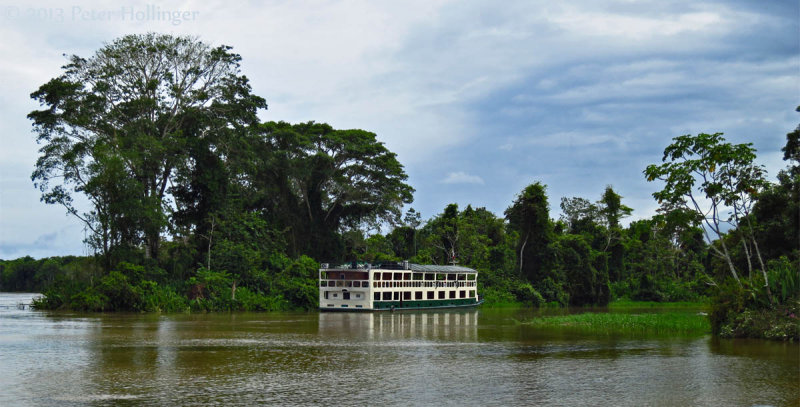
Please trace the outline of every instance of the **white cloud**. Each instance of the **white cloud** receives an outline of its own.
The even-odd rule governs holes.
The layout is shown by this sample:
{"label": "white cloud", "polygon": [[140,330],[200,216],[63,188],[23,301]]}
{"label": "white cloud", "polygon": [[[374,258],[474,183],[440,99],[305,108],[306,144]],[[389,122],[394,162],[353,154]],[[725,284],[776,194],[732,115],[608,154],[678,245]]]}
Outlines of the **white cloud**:
{"label": "white cloud", "polygon": [[579,9],[571,8],[560,14],[551,16],[551,20],[570,32],[577,33],[583,36],[602,36],[621,37],[627,39],[642,40],[659,36],[672,36],[688,32],[709,31],[718,32],[731,23],[719,14],[712,12],[691,12],[674,15],[646,16],[636,16],[598,12],[585,12]]}
{"label": "white cloud", "polygon": [[616,142],[617,138],[608,135],[577,132],[560,132],[541,136],[530,136],[529,144],[544,147],[581,147],[612,142]]}
{"label": "white cloud", "polygon": [[442,183],[451,184],[484,184],[484,180],[480,176],[468,174],[462,171],[448,173],[450,174],[442,181]]}

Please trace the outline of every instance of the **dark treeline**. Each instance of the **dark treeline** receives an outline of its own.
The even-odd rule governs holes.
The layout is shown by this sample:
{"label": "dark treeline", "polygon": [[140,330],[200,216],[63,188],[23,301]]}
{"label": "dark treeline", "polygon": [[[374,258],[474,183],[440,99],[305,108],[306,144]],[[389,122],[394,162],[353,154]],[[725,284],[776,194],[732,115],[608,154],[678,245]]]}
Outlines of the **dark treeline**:
{"label": "dark treeline", "polygon": [[[560,306],[604,305],[614,299],[657,301],[713,301],[712,324],[718,334],[732,336],[796,337],[800,263],[798,129],[788,135],[784,154],[790,166],[779,174],[777,183],[769,182],[750,145],[730,145],[718,134],[677,137],[665,151],[663,163],[646,168],[647,180],[663,182],[664,189],[654,194],[662,209],[654,217],[623,224],[633,211],[610,185],[600,197],[561,197],[561,218],[552,219],[546,185],[536,182],[523,189],[501,216],[482,208],[452,204],[425,221],[413,208],[402,214],[413,193],[402,165],[371,131],[338,130],[321,123],[260,122],[256,114],[267,107],[264,99],[252,94],[247,78],[239,72],[240,57],[224,46],[213,48],[192,38],[147,34],[122,37],[86,59],[73,55],[61,74],[31,94],[43,107],[29,115],[42,148],[32,178],[47,203],[62,205],[86,227],[95,256],[0,261],[0,290],[42,292],[46,295],[36,305],[51,309],[154,311],[311,309],[317,307],[316,261],[401,261],[440,264],[456,263],[480,270],[479,290],[489,304],[555,305]],[[86,196],[91,206],[85,211],[72,204],[77,195]]]}

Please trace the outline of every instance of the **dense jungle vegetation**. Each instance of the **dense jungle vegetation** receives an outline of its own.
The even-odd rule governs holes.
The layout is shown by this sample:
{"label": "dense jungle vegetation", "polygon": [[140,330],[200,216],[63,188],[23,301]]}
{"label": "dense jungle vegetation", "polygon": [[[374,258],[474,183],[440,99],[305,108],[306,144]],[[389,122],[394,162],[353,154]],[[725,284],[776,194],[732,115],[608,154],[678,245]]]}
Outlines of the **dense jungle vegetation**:
{"label": "dense jungle vegetation", "polygon": [[[712,330],[718,335],[797,339],[800,284],[800,127],[788,134],[783,153],[788,165],[771,183],[750,144],[731,145],[720,133],[679,136],[665,148],[663,162],[645,168],[644,177],[664,188],[653,195],[662,207],[656,216],[623,224],[633,211],[610,185],[600,197],[561,197],[561,218],[552,219],[546,185],[536,181],[523,189],[501,216],[480,207],[450,205],[426,220],[412,208],[402,212],[412,201],[414,192],[397,157],[369,131],[335,129],[325,123],[260,122],[256,112],[268,108],[264,99],[254,94],[229,46],[211,47],[193,38],[149,34],[125,36],[105,46],[89,59],[72,56],[61,74],[31,94],[43,107],[29,114],[41,149],[32,178],[46,203],[62,205],[90,232],[86,242],[97,254],[89,257],[24,258],[0,261],[0,290],[43,292],[39,308],[96,311],[145,311],[152,312],[314,309],[317,305],[317,261],[353,260],[379,262],[407,260],[418,263],[447,264],[453,262],[480,270],[479,289],[487,305],[567,306],[604,305],[615,299],[647,301],[710,301]],[[73,203],[79,195],[89,200],[86,212]]]}

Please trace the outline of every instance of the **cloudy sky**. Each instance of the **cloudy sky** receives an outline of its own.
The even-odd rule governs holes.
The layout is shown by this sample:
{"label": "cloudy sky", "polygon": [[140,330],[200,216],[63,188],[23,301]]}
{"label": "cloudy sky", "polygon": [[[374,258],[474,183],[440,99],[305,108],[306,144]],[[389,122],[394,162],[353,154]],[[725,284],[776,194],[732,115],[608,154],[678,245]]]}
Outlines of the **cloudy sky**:
{"label": "cloudy sky", "polygon": [[[779,156],[787,134],[800,120],[794,109],[800,102],[799,6],[797,1],[568,1],[477,2],[429,1],[235,2],[118,2],[114,5],[76,0],[70,2],[37,2],[35,10],[24,1],[0,1],[0,238],[0,258],[85,254],[82,226],[60,207],[44,205],[29,178],[39,150],[25,115],[37,107],[28,94],[59,73],[66,53],[88,57],[105,43],[125,34],[151,31],[196,35],[208,43],[231,45],[243,58],[243,72],[250,78],[255,93],[266,98],[270,108],[261,115],[264,120],[327,122],[337,128],[360,128],[372,131],[400,158],[416,190],[414,206],[426,218],[441,212],[446,204],[483,206],[500,215],[523,187],[537,180],[547,184],[553,217],[558,217],[560,197],[580,196],[597,201],[605,186],[611,184],[635,210],[633,219],[651,216],[657,208],[650,195],[659,185],[645,182],[641,172],[647,164],[658,162],[670,138],[687,133],[724,132],[730,142],[752,142],[772,176],[785,166]],[[156,18],[153,12],[173,12],[177,19]]]}

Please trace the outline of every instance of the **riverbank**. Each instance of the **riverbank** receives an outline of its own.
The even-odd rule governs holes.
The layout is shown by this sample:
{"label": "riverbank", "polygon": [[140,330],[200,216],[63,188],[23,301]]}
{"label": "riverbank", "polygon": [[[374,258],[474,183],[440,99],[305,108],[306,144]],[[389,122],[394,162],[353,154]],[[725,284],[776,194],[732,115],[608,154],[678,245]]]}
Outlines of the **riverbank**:
{"label": "riverbank", "polygon": [[747,338],[764,339],[796,342],[800,342],[800,303],[796,302],[792,305],[770,309],[746,309],[739,312],[729,312],[719,321],[716,334],[723,338]]}

